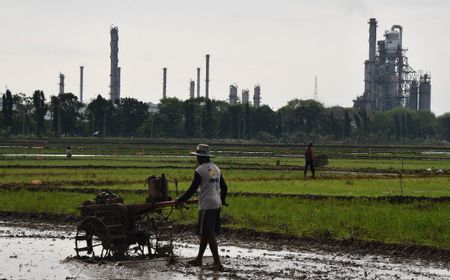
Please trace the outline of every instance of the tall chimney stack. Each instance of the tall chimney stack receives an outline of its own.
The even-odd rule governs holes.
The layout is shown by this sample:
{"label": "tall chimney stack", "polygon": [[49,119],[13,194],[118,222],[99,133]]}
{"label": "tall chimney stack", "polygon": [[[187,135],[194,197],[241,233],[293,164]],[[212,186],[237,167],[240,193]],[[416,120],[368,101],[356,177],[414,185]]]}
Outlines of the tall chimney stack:
{"label": "tall chimney stack", "polygon": [[370,62],[374,62],[375,61],[376,53],[376,36],[377,22],[375,18],[370,18],[369,23],[369,60]]}
{"label": "tall chimney stack", "polygon": [[198,66],[197,71],[197,98],[201,97],[200,96],[200,69]]}
{"label": "tall chimney stack", "polygon": [[80,102],[83,103],[83,84],[84,66],[80,66]]}
{"label": "tall chimney stack", "polygon": [[167,95],[166,96],[166,91],[167,75],[167,69],[165,66],[163,69],[163,99],[166,99]]}
{"label": "tall chimney stack", "polygon": [[110,78],[110,98],[112,101],[120,99],[120,79],[121,71],[118,65],[118,51],[119,53],[118,42],[119,39],[118,34],[118,27],[112,26],[110,30],[111,40],[110,45],[111,49],[111,53],[110,57],[111,61]]}
{"label": "tall chimney stack", "polygon": [[59,92],[60,96],[62,94],[64,94],[64,86],[65,88],[64,82],[65,78],[64,74],[60,73],[59,76],[59,81],[60,79],[59,86]]}
{"label": "tall chimney stack", "polygon": [[369,22],[369,59],[365,61],[365,75],[364,79],[365,83],[364,97],[365,101],[365,110],[369,112],[373,110],[376,105],[375,102],[375,81],[376,45],[377,41],[376,36],[377,22],[375,18],[370,18]]}
{"label": "tall chimney stack", "polygon": [[206,69],[205,92],[205,98],[208,99],[209,99],[209,68],[210,55],[208,53],[206,56]]}
{"label": "tall chimney stack", "polygon": [[253,106],[256,108],[258,108],[260,107],[261,99],[261,94],[260,85],[255,85],[254,88],[253,102]]}
{"label": "tall chimney stack", "polygon": [[190,89],[189,87],[190,93],[190,99],[194,99],[195,97],[195,81],[191,80],[190,81]]}

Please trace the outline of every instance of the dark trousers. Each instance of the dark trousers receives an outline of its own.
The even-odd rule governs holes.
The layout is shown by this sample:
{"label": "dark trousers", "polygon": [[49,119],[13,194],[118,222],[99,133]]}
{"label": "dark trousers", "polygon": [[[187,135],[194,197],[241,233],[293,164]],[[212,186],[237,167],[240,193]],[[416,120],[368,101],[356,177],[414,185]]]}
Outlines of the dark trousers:
{"label": "dark trousers", "polygon": [[314,164],[313,160],[306,160],[305,163],[304,171],[304,175],[305,177],[307,172],[308,166],[309,166],[313,177],[314,175],[315,177],[315,173]]}

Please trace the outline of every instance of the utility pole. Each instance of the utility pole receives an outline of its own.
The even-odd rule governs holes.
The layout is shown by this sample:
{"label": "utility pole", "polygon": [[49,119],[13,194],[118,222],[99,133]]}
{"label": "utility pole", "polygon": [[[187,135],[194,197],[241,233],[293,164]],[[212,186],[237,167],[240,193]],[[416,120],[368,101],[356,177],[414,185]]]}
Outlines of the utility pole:
{"label": "utility pole", "polygon": [[317,76],[315,76],[314,89],[314,100],[317,101],[318,101],[318,87]]}

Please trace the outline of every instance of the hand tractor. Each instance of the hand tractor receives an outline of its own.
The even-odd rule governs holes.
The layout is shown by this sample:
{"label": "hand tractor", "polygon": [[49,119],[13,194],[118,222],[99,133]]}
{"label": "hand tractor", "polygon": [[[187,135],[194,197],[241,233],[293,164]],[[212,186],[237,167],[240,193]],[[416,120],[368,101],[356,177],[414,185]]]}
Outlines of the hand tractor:
{"label": "hand tractor", "polygon": [[[168,196],[168,186],[166,178],[163,173],[161,177],[151,176],[145,180],[148,187],[148,196],[143,204],[124,204],[124,199],[118,195],[106,190],[98,193],[94,200],[85,201],[80,207],[81,221],[78,225],[75,240],[75,250],[78,257],[97,257],[104,258],[108,257],[121,258],[134,255],[145,256],[173,256],[173,239],[172,226],[169,221],[169,217],[175,206],[175,201]],[[189,205],[198,201],[188,201]]]}

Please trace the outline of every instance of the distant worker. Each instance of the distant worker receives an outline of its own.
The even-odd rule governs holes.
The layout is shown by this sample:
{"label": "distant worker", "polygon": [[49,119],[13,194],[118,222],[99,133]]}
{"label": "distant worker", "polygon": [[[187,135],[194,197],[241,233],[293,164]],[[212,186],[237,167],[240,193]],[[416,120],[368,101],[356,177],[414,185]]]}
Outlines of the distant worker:
{"label": "distant worker", "polygon": [[193,180],[189,189],[180,197],[176,200],[176,204],[179,205],[187,201],[197,190],[200,187],[198,200],[199,199],[198,223],[196,232],[199,237],[199,250],[196,258],[187,263],[193,266],[202,266],[202,260],[205,250],[208,244],[212,253],[214,261],[212,269],[217,270],[224,270],[220,260],[217,241],[216,237],[219,233],[221,224],[220,215],[220,210],[223,205],[227,205],[225,202],[228,188],[222,176],[219,168],[209,160],[213,157],[210,153],[208,144],[199,144],[194,152],[189,153],[197,157],[198,166],[195,171]]}
{"label": "distant worker", "polygon": [[314,144],[310,143],[305,147],[304,152],[305,163],[304,172],[304,176],[306,177],[308,167],[309,165],[312,175],[312,177],[315,177],[314,160],[314,154],[313,145]]}
{"label": "distant worker", "polygon": [[66,150],[66,157],[69,159],[71,159],[72,155],[71,147],[69,145]]}

